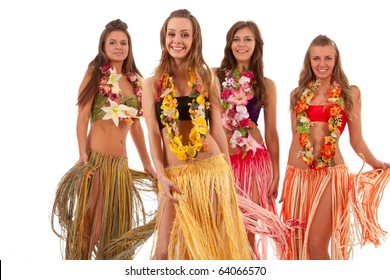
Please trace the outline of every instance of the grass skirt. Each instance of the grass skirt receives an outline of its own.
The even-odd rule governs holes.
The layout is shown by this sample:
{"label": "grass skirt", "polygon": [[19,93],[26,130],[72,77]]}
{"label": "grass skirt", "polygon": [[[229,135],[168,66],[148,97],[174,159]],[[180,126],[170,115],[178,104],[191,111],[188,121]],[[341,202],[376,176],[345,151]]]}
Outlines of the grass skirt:
{"label": "grass skirt", "polygon": [[[53,205],[51,217],[52,230],[65,242],[65,259],[132,259],[137,249],[141,245],[153,234],[155,226],[155,213],[148,213],[144,208],[142,195],[156,196],[157,188],[155,184],[150,178],[147,173],[133,170],[128,167],[128,159],[124,157],[109,156],[89,151],[88,164],[78,163],[65,174],[58,185]],[[91,226],[87,224],[87,212],[93,202],[92,196],[103,192],[101,215],[94,214]],[[128,237],[125,245],[114,241],[123,238],[124,234]],[[93,238],[97,233],[99,237],[96,246],[91,245]],[[91,240],[90,244],[83,244],[87,234],[88,225],[90,233],[87,240]],[[100,225],[100,231],[96,232],[96,225]],[[58,218],[60,232],[56,223]]]}
{"label": "grass skirt", "polygon": [[281,211],[281,215],[284,220],[291,219],[297,219],[306,223],[306,228],[296,230],[296,237],[288,239],[289,243],[289,249],[285,259],[310,259],[308,240],[312,222],[323,193],[327,187],[331,188],[332,214],[332,231],[330,244],[331,248],[330,258],[337,260],[350,259],[354,244],[358,243],[362,246],[372,242],[377,247],[385,236],[386,232],[379,227],[377,212],[385,187],[390,178],[390,170],[385,171],[380,169],[354,174],[350,173],[345,165],[339,165],[320,170],[300,169],[291,166],[287,167],[282,195],[284,202]]}
{"label": "grass skirt", "polygon": [[[264,144],[254,152],[250,150],[243,159],[241,153],[230,155],[231,164],[239,197],[239,205],[244,217],[244,223],[247,230],[257,235],[257,245],[254,253],[257,259],[267,259],[268,243],[270,241],[274,248],[274,255],[279,259],[283,249],[287,243],[286,237],[289,236],[289,228],[285,225],[283,225],[278,215],[275,199],[268,198],[268,192],[272,178],[272,168],[270,155]],[[256,201],[256,205],[251,204],[252,196],[255,188],[260,200]]]}
{"label": "grass skirt", "polygon": [[[252,259],[252,253],[246,235],[240,211],[238,207],[232,174],[223,154],[203,160],[165,169],[167,177],[183,190],[183,194],[173,194],[179,201],[175,206],[176,214],[170,237],[168,249],[168,259],[216,260],[247,260]],[[158,215],[163,215],[164,207],[160,207],[161,211]]]}

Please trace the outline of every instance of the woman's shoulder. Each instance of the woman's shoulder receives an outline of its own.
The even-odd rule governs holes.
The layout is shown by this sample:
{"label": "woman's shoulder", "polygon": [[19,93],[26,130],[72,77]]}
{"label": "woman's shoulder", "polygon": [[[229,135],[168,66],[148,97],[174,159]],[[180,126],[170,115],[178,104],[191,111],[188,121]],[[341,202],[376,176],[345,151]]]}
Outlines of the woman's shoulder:
{"label": "woman's shoulder", "polygon": [[358,86],[356,85],[350,85],[350,93],[354,102],[357,101],[359,101],[361,98],[361,92]]}
{"label": "woman's shoulder", "polygon": [[272,79],[268,77],[264,77],[264,83],[266,87],[275,87],[276,85],[275,81]]}

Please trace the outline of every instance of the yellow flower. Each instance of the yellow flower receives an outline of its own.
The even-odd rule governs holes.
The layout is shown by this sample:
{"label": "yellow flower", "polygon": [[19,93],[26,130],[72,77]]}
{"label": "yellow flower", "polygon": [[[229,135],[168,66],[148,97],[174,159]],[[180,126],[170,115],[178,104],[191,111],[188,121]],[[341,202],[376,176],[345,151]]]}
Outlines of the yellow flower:
{"label": "yellow flower", "polygon": [[185,146],[185,150],[187,155],[191,158],[195,157],[197,154],[197,150],[192,146]]}
{"label": "yellow flower", "polygon": [[196,131],[202,134],[206,134],[208,129],[208,126],[206,121],[205,118],[197,118],[194,122],[194,124]]}
{"label": "yellow flower", "polygon": [[176,152],[176,153],[179,160],[187,160],[187,155],[184,149],[181,149]]}

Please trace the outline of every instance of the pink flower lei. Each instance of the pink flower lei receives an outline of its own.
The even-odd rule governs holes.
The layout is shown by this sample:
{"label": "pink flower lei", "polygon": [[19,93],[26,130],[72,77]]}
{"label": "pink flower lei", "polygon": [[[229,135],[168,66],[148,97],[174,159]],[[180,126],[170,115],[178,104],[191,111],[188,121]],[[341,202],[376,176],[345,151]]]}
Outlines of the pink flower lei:
{"label": "pink flower lei", "polygon": [[251,121],[246,106],[248,103],[254,96],[252,92],[252,85],[255,84],[255,80],[253,72],[249,71],[239,71],[237,68],[232,70],[225,70],[225,80],[222,84],[222,91],[221,95],[222,101],[222,125],[232,136],[230,139],[230,144],[232,148],[237,148],[241,149],[243,158],[245,157],[248,150],[252,150],[254,155],[257,148],[261,147],[261,145],[255,141],[250,132],[255,127]]}

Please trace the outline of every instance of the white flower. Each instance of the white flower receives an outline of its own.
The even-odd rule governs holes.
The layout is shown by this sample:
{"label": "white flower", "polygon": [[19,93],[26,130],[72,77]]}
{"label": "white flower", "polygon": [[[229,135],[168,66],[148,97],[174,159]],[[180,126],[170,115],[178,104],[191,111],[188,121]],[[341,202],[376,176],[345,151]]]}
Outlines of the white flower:
{"label": "white flower", "polygon": [[119,123],[119,118],[129,118],[129,117],[133,118],[137,116],[137,109],[121,104],[116,103],[116,102],[109,99],[107,100],[110,102],[110,106],[104,107],[101,109],[106,113],[102,119],[107,120],[112,119],[116,126],[118,127]]}
{"label": "white flower", "polygon": [[110,68],[110,74],[109,78],[107,82],[107,84],[111,84],[112,86],[111,92],[112,91],[114,93],[118,93],[120,92],[119,81],[120,77],[121,79],[122,74],[117,74],[115,67],[113,68],[114,69]]}

